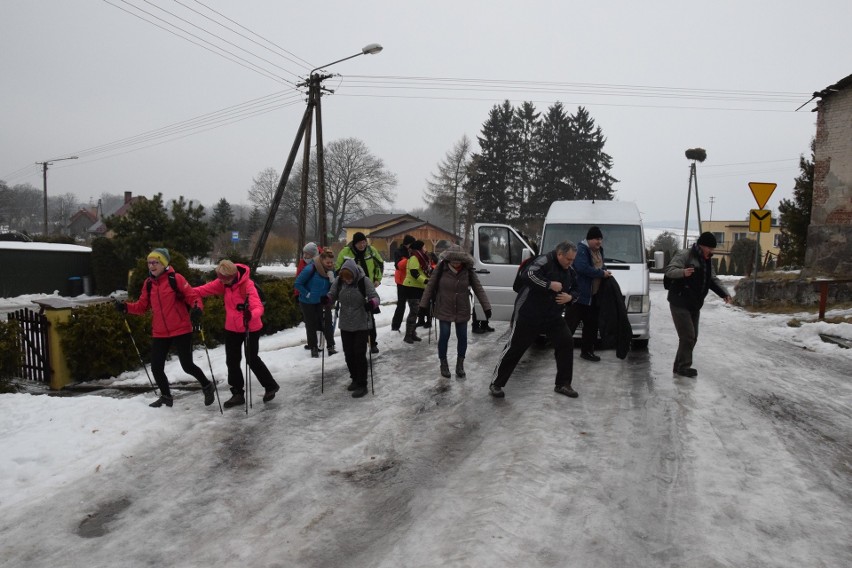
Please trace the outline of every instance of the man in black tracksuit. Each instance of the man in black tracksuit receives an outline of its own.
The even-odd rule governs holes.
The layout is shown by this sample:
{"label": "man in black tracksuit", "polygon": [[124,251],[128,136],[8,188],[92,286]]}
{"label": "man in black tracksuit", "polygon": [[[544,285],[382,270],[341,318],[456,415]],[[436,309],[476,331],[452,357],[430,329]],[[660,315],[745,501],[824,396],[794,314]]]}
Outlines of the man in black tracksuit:
{"label": "man in black tracksuit", "polygon": [[573,370],[573,341],[572,334],[563,316],[564,307],[576,301],[578,294],[576,275],[572,267],[577,250],[573,243],[564,241],[548,254],[536,257],[523,268],[520,275],[524,283],[515,301],[513,319],[508,341],[501,354],[490,389],[491,395],[498,398],[505,397],[503,390],[511,374],[525,352],[540,334],[545,334],[554,346],[557,369],[554,392],[574,398],[579,394],[571,387]]}

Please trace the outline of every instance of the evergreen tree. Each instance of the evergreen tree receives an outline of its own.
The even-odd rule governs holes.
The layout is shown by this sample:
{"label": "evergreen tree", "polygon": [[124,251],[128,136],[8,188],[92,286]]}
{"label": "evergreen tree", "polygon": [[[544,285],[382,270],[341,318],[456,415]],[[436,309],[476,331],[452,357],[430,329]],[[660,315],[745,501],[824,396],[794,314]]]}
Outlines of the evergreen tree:
{"label": "evergreen tree", "polygon": [[574,199],[573,195],[569,195],[568,176],[568,169],[569,162],[568,151],[570,144],[571,133],[569,120],[562,104],[557,102],[548,109],[547,113],[540,123],[537,136],[538,142],[536,147],[535,158],[537,169],[537,180],[536,184],[537,198],[535,203],[529,204],[529,214],[543,217],[552,201],[563,199]]}
{"label": "evergreen tree", "polygon": [[811,140],[811,160],[806,160],[804,155],[800,156],[800,174],[795,180],[792,200],[782,199],[779,206],[781,237],[779,245],[780,251],[778,264],[782,266],[800,266],[804,264],[808,228],[811,216],[814,180],[814,162],[815,140]]}
{"label": "evergreen tree", "polygon": [[516,145],[514,156],[514,164],[513,197],[510,201],[511,209],[507,211],[507,217],[511,222],[528,217],[527,206],[528,204],[537,202],[534,185],[537,175],[534,157],[538,143],[538,129],[540,113],[536,111],[532,102],[524,102],[522,106],[514,110],[511,127]]}
{"label": "evergreen tree", "polygon": [[154,246],[162,246],[164,238],[168,230],[170,221],[160,193],[149,199],[142,199],[134,202],[127,214],[121,217],[111,216],[105,219],[105,223],[108,229],[114,232],[115,252],[120,257],[125,268],[130,268],[134,266],[137,259],[146,255]]}
{"label": "evergreen tree", "polygon": [[168,247],[173,247],[187,257],[197,257],[206,255],[211,250],[211,243],[208,226],[204,219],[204,207],[200,204],[193,206],[192,200],[188,202],[181,195],[178,200],[173,200],[171,210],[171,218],[164,236],[164,241]]}
{"label": "evergreen tree", "polygon": [[231,206],[225,198],[221,198],[214,208],[212,216],[210,220],[210,231],[211,235],[216,236],[235,229],[234,220],[234,214]]}
{"label": "evergreen tree", "polygon": [[728,274],[728,269],[725,257],[722,257],[720,263],[718,273],[720,275],[724,275]]}
{"label": "evergreen tree", "polygon": [[589,199],[612,200],[614,192],[611,186],[618,181],[608,173],[612,167],[612,158],[604,152],[605,138],[600,127],[595,125],[594,121],[585,108],[579,106],[576,114],[570,117],[572,137],[571,144],[568,149],[570,169],[569,176],[573,197],[565,197],[561,199]]}
{"label": "evergreen tree", "polygon": [[502,105],[495,105],[490,112],[488,120],[483,124],[481,134],[478,138],[481,151],[478,156],[476,175],[474,205],[481,219],[491,222],[503,223],[507,221],[509,212],[518,210],[513,201],[514,197],[512,185],[515,178],[513,167],[516,147],[512,128],[513,108],[507,99]]}

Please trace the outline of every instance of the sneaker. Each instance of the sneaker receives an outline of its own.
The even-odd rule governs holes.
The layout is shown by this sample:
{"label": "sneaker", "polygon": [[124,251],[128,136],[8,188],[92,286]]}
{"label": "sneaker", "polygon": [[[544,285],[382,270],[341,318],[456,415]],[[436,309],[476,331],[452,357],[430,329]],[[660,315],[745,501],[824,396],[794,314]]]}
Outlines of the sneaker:
{"label": "sneaker", "polygon": [[352,397],[355,398],[359,398],[363,397],[368,394],[368,390],[366,386],[357,386],[352,392]]}
{"label": "sneaker", "polygon": [[173,398],[170,396],[161,395],[158,399],[150,404],[149,407],[156,408],[163,406],[172,407],[173,405]]}
{"label": "sneaker", "polygon": [[675,374],[686,377],[692,378],[698,376],[698,371],[693,368],[687,367],[685,368],[681,368],[675,371]]}
{"label": "sneaker", "polygon": [[505,394],[501,387],[494,384],[489,385],[489,391],[491,395],[496,398],[504,398]]}
{"label": "sneaker", "polygon": [[337,353],[338,353],[334,345],[330,345],[327,351],[329,356],[333,355]]}
{"label": "sneaker", "polygon": [[280,386],[276,384],[273,388],[266,390],[264,394],[262,399],[264,403],[268,402],[274,399],[276,394],[280,390]]}
{"label": "sneaker", "polygon": [[202,387],[202,392],[204,396],[204,405],[207,406],[212,405],[215,399],[214,392],[214,386],[213,382],[209,382],[206,386]]}
{"label": "sneaker", "polygon": [[580,357],[583,359],[594,362],[597,362],[601,360],[601,358],[593,353],[583,352],[582,351]]}
{"label": "sneaker", "polygon": [[244,394],[241,392],[232,394],[231,398],[223,403],[223,407],[228,408],[244,405],[245,401]]}
{"label": "sneaker", "polygon": [[558,385],[554,388],[554,392],[573,398],[577,398],[578,394],[571,386],[567,385]]}
{"label": "sneaker", "polygon": [[379,349],[377,346],[377,344],[373,343],[371,346],[371,350],[370,348],[371,353],[375,354],[379,353]]}

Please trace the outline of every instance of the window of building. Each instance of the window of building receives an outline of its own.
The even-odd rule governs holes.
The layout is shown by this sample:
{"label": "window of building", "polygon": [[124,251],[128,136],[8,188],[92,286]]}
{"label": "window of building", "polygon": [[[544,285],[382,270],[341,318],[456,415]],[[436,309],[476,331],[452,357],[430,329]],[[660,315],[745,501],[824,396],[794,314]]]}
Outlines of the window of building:
{"label": "window of building", "polygon": [[734,233],[733,235],[734,239],[734,243],[742,239],[744,239],[748,238],[748,233],[746,232],[742,232],[740,233]]}
{"label": "window of building", "polygon": [[780,248],[780,246],[782,235],[781,233],[774,234],[773,245],[776,248]]}
{"label": "window of building", "polygon": [[725,242],[725,233],[723,232],[713,232],[712,234],[715,236],[717,243],[719,246],[724,244]]}

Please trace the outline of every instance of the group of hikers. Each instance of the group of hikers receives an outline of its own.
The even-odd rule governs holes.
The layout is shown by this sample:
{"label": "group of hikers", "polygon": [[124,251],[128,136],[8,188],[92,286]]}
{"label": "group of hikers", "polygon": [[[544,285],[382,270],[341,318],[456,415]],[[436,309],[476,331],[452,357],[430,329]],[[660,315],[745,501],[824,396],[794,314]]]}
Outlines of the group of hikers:
{"label": "group of hikers", "polygon": [[[506,343],[499,354],[488,390],[493,397],[504,398],[507,381],[527,349],[543,334],[553,347],[556,363],[555,392],[575,399],[579,395],[573,387],[573,335],[582,322],[580,357],[593,363],[601,360],[595,352],[603,308],[608,331],[617,337],[616,356],[624,359],[632,335],[620,289],[605,263],[602,229],[592,225],[581,243],[561,242],[551,251],[534,257],[520,265],[514,287],[517,293]],[[168,350],[174,346],[183,370],[201,383],[205,406],[214,403],[214,385],[192,361],[192,333],[200,327],[204,296],[223,296],[225,311],[225,351],[231,397],[222,404],[226,408],[246,404],[241,359],[245,347],[248,366],[264,389],[263,402],[272,401],[280,387],[259,356],[259,340],[265,308],[247,266],[222,259],[215,268],[216,279],[194,288],[170,266],[169,250],[157,247],[147,256],[148,273],[137,302],[115,302],[119,312],[139,315],[152,310],[151,368],[161,395],[150,407],[174,405],[164,368]],[[338,332],[351,382],[347,388],[355,399],[368,394],[368,356],[379,352],[374,315],[381,309],[377,287],[381,284],[385,261],[363,233],[357,231],[337,255],[312,243],[304,245],[293,290],[301,309],[307,337],[306,348],[313,357],[336,354],[335,328]],[[403,341],[409,345],[422,341],[416,329],[437,319],[439,372],[443,378],[450,378],[449,341],[453,329],[456,337],[455,376],[466,378],[464,363],[467,351],[468,321],[473,320],[475,334],[494,330],[487,324],[492,315],[490,302],[475,271],[473,256],[454,244],[438,255],[427,253],[424,242],[406,234],[394,255],[394,277],[398,297],[390,328],[403,333]],[[692,351],[697,340],[699,313],[709,289],[730,303],[731,296],[717,278],[710,260],[717,243],[712,233],[703,233],[693,246],[676,254],[665,270],[668,299],[679,342],[672,372],[685,377],[698,376],[692,365]],[[486,319],[478,320],[472,308],[472,297],[478,302]]]}

